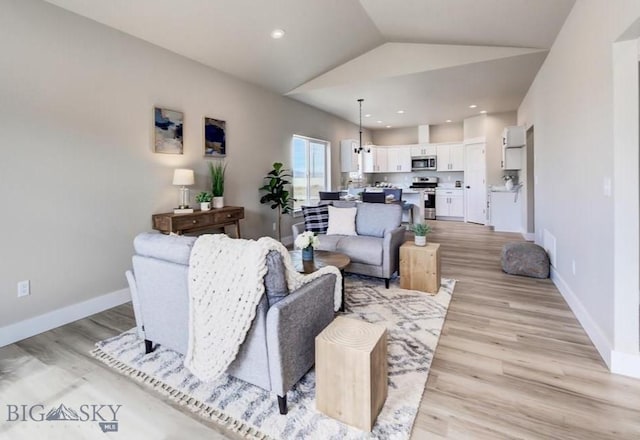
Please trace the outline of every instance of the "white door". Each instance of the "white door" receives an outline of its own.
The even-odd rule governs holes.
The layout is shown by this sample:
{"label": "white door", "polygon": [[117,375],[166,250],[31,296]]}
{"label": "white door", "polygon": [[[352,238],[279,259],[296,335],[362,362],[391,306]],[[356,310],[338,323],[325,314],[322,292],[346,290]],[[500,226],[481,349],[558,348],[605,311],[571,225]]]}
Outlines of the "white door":
{"label": "white door", "polygon": [[436,217],[443,216],[449,216],[449,200],[448,196],[444,195],[437,195],[435,196],[436,206]]}
{"label": "white door", "polygon": [[466,144],[466,161],[464,178],[465,180],[466,221],[474,223],[487,224],[486,211],[487,202],[486,199],[487,192],[486,181],[486,168],[485,143]]}

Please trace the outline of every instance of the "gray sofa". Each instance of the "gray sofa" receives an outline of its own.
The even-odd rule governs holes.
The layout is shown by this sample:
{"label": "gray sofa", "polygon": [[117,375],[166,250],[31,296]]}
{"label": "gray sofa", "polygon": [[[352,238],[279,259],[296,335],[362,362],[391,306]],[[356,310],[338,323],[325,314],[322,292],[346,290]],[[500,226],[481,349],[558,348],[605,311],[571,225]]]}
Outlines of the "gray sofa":
{"label": "gray sofa", "polygon": [[[402,206],[394,203],[389,204],[375,203],[336,202],[333,206],[340,207],[357,206],[356,223],[357,236],[335,235],[318,234],[320,244],[318,249],[338,252],[348,255],[352,263],[344,269],[347,272],[383,278],[388,289],[390,277],[399,269],[399,249],[403,242],[406,229],[401,226],[402,216]],[[300,222],[292,226],[294,240],[301,233],[305,231],[305,222]]]}
{"label": "gray sofa", "polygon": [[[229,366],[227,374],[277,394],[281,415],[287,412],[286,394],[313,365],[315,360],[315,337],[334,319],[334,297],[335,275],[325,275],[292,292],[288,292],[281,255],[272,250],[267,256],[268,271],[264,278],[266,292],[258,306],[256,316],[235,360]],[[196,237],[172,236],[155,233],[144,233],[137,236],[134,241],[133,270],[126,273],[131,292],[138,333],[145,341],[145,353],[152,352],[155,343],[183,354],[187,352],[189,311],[188,290],[188,273],[190,253]]]}

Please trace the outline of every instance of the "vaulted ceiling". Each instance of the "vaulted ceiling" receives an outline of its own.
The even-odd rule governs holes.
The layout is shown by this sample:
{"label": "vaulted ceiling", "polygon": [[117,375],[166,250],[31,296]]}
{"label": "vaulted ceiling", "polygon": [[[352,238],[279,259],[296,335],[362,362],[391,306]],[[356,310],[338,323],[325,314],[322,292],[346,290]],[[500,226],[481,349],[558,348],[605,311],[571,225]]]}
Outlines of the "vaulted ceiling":
{"label": "vaulted ceiling", "polygon": [[[526,93],[575,0],[205,0],[46,0],[51,3],[204,64],[356,122],[358,118],[357,98],[364,98],[363,112],[370,115],[362,124],[371,129],[441,123],[447,120],[458,121],[484,110],[491,112],[515,110]],[[273,40],[269,34],[277,27],[286,31],[284,38]]]}

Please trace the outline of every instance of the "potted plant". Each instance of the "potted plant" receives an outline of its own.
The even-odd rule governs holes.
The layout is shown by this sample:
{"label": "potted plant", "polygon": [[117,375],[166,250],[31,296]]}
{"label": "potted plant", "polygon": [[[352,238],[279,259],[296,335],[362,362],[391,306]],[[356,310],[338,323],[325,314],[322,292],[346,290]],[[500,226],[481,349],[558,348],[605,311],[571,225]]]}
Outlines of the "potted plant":
{"label": "potted plant", "polygon": [[417,223],[412,225],[411,229],[414,233],[414,241],[417,246],[426,246],[426,235],[431,232],[431,228],[428,224],[422,223]]}
{"label": "potted plant", "polygon": [[209,211],[211,208],[212,194],[208,192],[200,192],[196,197],[196,202],[200,203],[201,210],[204,211]]}
{"label": "potted plant", "polygon": [[211,179],[211,191],[213,199],[213,208],[222,208],[224,205],[224,201],[223,197],[224,193],[224,185],[226,166],[222,161],[218,161],[209,163],[209,167]]}
{"label": "potted plant", "polygon": [[292,212],[292,202],[291,193],[286,189],[291,183],[286,179],[293,176],[282,168],[284,167],[282,163],[277,162],[273,164],[273,169],[264,178],[268,182],[258,190],[268,192],[260,198],[260,203],[265,204],[270,204],[271,208],[278,210],[277,221],[277,238],[281,242],[281,222],[282,214],[288,214]]}
{"label": "potted plant", "polygon": [[307,231],[297,236],[294,242],[295,247],[302,250],[302,261],[309,261],[313,260],[314,256],[313,250],[319,246],[319,239],[312,231]]}

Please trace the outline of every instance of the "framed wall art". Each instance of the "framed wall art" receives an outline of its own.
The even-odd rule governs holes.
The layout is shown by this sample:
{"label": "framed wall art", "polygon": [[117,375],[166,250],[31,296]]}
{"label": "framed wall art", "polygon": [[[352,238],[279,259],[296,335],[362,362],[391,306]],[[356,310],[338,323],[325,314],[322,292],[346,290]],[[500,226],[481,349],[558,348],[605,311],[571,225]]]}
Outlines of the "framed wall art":
{"label": "framed wall art", "polygon": [[218,158],[226,156],[226,121],[218,120],[213,118],[205,117],[204,120],[204,157],[213,157]]}
{"label": "framed wall art", "polygon": [[177,154],[183,154],[183,122],[184,116],[182,112],[154,107],[154,128],[155,132],[154,141],[154,150],[156,153]]}

